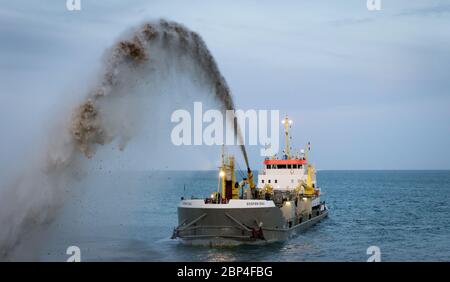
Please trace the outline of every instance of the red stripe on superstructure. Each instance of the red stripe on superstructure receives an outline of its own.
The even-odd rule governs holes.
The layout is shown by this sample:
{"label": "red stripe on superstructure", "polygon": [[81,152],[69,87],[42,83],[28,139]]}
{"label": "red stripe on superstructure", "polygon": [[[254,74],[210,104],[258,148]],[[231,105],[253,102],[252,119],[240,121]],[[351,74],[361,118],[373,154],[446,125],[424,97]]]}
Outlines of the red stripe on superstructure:
{"label": "red stripe on superstructure", "polygon": [[302,165],[307,163],[306,160],[300,159],[282,160],[278,160],[278,159],[276,160],[264,160],[264,164],[267,165],[280,165],[284,164],[288,165],[289,164],[298,164]]}

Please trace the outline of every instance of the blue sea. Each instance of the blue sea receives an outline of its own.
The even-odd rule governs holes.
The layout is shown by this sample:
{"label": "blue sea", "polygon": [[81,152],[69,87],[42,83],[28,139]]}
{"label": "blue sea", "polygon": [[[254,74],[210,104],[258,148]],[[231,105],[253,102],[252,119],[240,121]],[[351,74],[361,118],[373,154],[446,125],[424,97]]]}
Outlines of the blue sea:
{"label": "blue sea", "polygon": [[177,205],[181,196],[208,196],[217,186],[217,171],[183,171],[163,172],[159,171],[137,172],[100,172],[96,171],[84,176],[75,189],[71,190],[56,218],[46,229],[36,251],[36,259],[46,261],[64,261],[69,257],[65,250],[70,246],[80,247],[82,261],[366,261],[369,257],[366,250],[370,246],[380,247],[381,261],[450,261],[450,171],[318,171],[317,179],[323,193],[322,199],[326,201],[330,210],[329,217],[300,235],[286,242],[259,246],[245,246],[216,248],[185,246],[170,238],[173,229],[177,224]]}

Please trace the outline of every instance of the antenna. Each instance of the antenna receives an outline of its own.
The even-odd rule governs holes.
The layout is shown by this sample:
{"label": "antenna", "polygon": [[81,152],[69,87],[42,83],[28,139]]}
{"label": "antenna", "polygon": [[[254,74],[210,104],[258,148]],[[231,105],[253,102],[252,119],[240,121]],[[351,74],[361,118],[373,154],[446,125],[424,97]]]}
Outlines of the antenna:
{"label": "antenna", "polygon": [[308,163],[309,163],[308,156],[309,156],[309,152],[311,148],[310,146],[310,142],[308,140],[307,147],[305,150],[305,158]]}
{"label": "antenna", "polygon": [[291,125],[293,121],[289,119],[287,115],[286,115],[285,119],[282,120],[282,124],[284,125],[285,131],[285,153],[287,157],[287,159],[291,159],[290,153],[289,138],[289,131],[290,125]]}

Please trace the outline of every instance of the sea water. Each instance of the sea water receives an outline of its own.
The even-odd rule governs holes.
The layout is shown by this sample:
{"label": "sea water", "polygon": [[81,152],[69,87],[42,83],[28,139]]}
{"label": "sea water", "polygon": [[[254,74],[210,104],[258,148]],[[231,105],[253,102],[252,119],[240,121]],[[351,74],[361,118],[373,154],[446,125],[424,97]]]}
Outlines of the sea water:
{"label": "sea water", "polygon": [[33,251],[37,260],[65,261],[70,256],[65,252],[70,245],[79,247],[82,261],[366,261],[369,257],[366,250],[371,246],[377,246],[380,250],[382,261],[450,261],[450,171],[318,171],[317,180],[330,211],[328,218],[301,234],[285,242],[254,246],[250,245],[217,248],[181,245],[178,241],[169,239],[177,222],[177,206],[181,197],[207,197],[217,189],[217,171],[184,171],[100,172],[96,171],[84,176],[77,187],[70,192],[58,216],[46,229]]}

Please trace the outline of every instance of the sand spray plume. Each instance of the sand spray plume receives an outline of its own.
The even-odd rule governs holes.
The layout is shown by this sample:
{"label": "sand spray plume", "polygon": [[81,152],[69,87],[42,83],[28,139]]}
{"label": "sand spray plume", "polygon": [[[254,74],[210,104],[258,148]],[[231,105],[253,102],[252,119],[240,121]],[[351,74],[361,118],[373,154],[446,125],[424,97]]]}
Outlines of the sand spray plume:
{"label": "sand spray plume", "polygon": [[[115,92],[114,90],[120,82],[120,69],[123,64],[133,68],[148,62],[151,55],[148,46],[157,41],[160,41],[181,53],[189,55],[199,66],[207,76],[207,78],[213,86],[214,97],[219,101],[223,111],[235,109],[230,90],[214,59],[203,40],[198,34],[175,22],[170,22],[163,19],[156,23],[146,23],[136,30],[130,39],[123,40],[118,42],[109,55],[103,78],[98,87],[94,89],[90,96],[84,103],[80,105],[73,119],[72,133],[78,147],[86,156],[91,157],[95,150],[95,145],[109,143],[114,137],[102,127],[99,112],[97,108],[97,101],[104,99]],[[247,155],[244,145],[240,146],[247,168],[249,167]],[[235,134],[239,139],[242,144],[242,136],[238,123],[235,127]]]}
{"label": "sand spray plume", "polygon": [[[158,56],[170,53],[170,58],[179,56],[188,57],[199,72],[190,76],[198,76],[201,83],[205,83],[223,111],[234,110],[234,103],[228,86],[207,46],[198,34],[175,22],[161,20],[156,22],[145,23],[127,33],[111,48],[105,51],[104,61],[97,80],[82,102],[74,110],[68,126],[51,135],[55,142],[49,145],[47,150],[41,150],[43,154],[33,167],[26,169],[16,181],[12,181],[5,189],[0,190],[0,259],[8,256],[27,234],[32,232],[41,225],[51,221],[56,215],[57,209],[61,204],[64,192],[70,185],[71,180],[83,163],[82,155],[91,158],[99,145],[109,144],[115,140],[119,142],[119,146],[122,150],[133,134],[125,118],[126,114],[120,115],[114,110],[134,95],[133,88],[135,84],[151,81],[157,83],[151,80],[152,72],[170,61]],[[235,134],[242,144],[242,135],[238,124],[235,125]],[[247,166],[248,162],[245,146],[241,144],[240,148]],[[235,118],[230,122],[238,123]]]}

